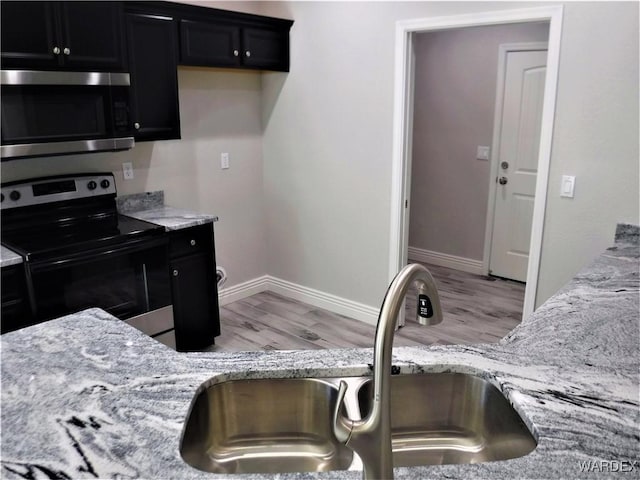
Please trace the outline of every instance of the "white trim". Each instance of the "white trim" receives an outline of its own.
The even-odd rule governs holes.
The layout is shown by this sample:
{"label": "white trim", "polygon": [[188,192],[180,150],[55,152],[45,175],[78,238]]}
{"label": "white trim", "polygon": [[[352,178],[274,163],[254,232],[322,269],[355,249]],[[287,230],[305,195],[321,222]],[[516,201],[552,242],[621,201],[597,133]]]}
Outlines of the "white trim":
{"label": "white trim", "polygon": [[480,275],[484,275],[483,268],[483,262],[479,260],[456,256],[409,246],[408,249],[408,255],[409,259],[462,271],[469,273]]}
{"label": "white trim", "polygon": [[252,295],[268,290],[269,278],[268,274],[248,281],[232,286],[221,289],[218,291],[219,305],[223,306],[236,301],[241,300]]}
{"label": "white trim", "polygon": [[494,119],[491,154],[490,161],[489,188],[489,192],[487,204],[487,216],[485,226],[485,233],[483,259],[483,274],[488,275],[490,268],[491,251],[493,236],[493,230],[495,214],[495,202],[497,190],[496,181],[499,170],[498,159],[500,156],[500,145],[502,125],[502,116],[507,60],[507,56],[508,52],[520,51],[533,51],[544,50],[548,52],[548,42],[524,42],[522,43],[508,43],[499,45],[497,74],[496,95],[494,110]]}
{"label": "white trim", "polygon": [[379,309],[327,293],[274,277],[269,277],[268,290],[305,303],[328,310],[332,312],[365,322],[372,325],[376,325],[379,311]]}
{"label": "white trim", "polygon": [[406,233],[406,215],[404,203],[406,189],[407,159],[411,153],[407,148],[406,135],[411,135],[406,117],[408,98],[414,76],[410,61],[413,56],[412,32],[417,32],[486,25],[505,24],[538,21],[550,21],[548,45],[547,68],[543,105],[539,160],[534,207],[531,240],[523,313],[523,320],[534,310],[540,262],[553,129],[558,76],[563,6],[544,6],[538,7],[450,16],[398,21],[396,25],[393,143],[391,190],[389,279],[402,267],[408,251],[408,237]]}
{"label": "white trim", "polygon": [[379,309],[374,307],[363,304],[294,283],[268,275],[265,275],[252,280],[220,290],[219,295],[219,304],[222,306],[264,291],[269,291],[342,315],[373,325],[377,324]]}

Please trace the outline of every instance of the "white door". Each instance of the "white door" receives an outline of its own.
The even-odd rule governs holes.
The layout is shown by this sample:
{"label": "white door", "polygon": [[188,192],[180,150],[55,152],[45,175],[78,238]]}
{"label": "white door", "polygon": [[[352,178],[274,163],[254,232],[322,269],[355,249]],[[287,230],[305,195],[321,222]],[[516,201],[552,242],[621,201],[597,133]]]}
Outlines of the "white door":
{"label": "white door", "polygon": [[493,275],[526,282],[537,170],[547,53],[546,50],[506,51],[503,71],[504,79],[502,92],[498,92],[502,101],[500,125],[499,144],[494,147],[497,158],[497,171],[492,236],[489,265],[489,273]]}

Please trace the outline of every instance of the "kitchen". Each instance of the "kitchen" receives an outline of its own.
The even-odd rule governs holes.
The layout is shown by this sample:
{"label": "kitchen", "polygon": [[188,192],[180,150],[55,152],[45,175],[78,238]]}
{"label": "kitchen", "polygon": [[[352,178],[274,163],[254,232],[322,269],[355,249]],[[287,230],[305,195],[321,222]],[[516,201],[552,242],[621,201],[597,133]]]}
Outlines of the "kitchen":
{"label": "kitchen", "polygon": [[[269,73],[179,67],[178,74],[182,139],[138,144],[129,152],[37,158],[2,163],[2,181],[79,172],[114,171],[119,194],[164,190],[168,205],[220,216],[215,226],[216,260],[229,271],[228,287],[220,292],[221,304],[277,283],[302,292],[309,303],[315,292],[325,293],[324,300],[338,297],[336,311],[352,316],[355,311],[372,324],[388,283],[390,153],[393,109],[393,36],[395,20],[518,8],[524,4],[442,3],[380,3],[374,8],[360,3],[250,2],[212,5],[295,20],[291,33],[291,72]],[[611,244],[617,222],[638,223],[637,204],[637,47],[626,39],[637,37],[637,9],[632,4],[570,4],[565,4],[555,132],[550,175],[551,188],[565,172],[578,177],[577,197],[568,203],[550,193],[545,225],[537,306],[563,286],[578,271]],[[123,162],[133,163],[134,180],[123,181]],[[221,170],[219,160],[221,153],[230,152],[230,169]]]}

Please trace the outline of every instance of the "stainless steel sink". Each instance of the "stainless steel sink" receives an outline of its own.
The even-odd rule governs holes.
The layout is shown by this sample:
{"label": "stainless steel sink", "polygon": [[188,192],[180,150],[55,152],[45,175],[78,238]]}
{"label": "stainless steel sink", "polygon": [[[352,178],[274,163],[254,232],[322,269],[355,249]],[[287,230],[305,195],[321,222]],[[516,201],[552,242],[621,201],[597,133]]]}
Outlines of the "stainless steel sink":
{"label": "stainless steel sink", "polygon": [[343,470],[352,464],[353,454],[351,450],[336,441],[331,429],[331,413],[336,402],[337,390],[335,385],[321,379],[300,378],[296,379],[262,379],[229,381],[209,386],[198,394],[192,406],[183,434],[180,451],[183,458],[190,465],[201,470],[219,473],[266,473]]}
{"label": "stainless steel sink", "polygon": [[[202,387],[196,395],[185,425],[180,450],[183,459],[192,466],[201,470],[218,473],[279,473],[362,469],[360,458],[336,439],[331,429],[331,419],[340,379],[350,384],[344,404],[344,413],[353,419],[364,418],[370,406],[370,377],[335,378],[259,379],[229,381]],[[393,460],[394,466],[413,466],[434,464],[467,463],[509,459],[525,455],[536,447],[535,440],[522,420],[503,395],[489,382],[471,375],[447,373],[392,376],[391,382],[391,417]]]}
{"label": "stainless steel sink", "polygon": [[[414,466],[430,464],[459,464],[511,459],[525,455],[534,450],[538,444],[518,414],[494,385],[478,377],[455,373],[391,376],[391,427],[393,462],[394,466]],[[368,413],[371,401],[371,381],[363,384],[358,394],[362,417]]]}

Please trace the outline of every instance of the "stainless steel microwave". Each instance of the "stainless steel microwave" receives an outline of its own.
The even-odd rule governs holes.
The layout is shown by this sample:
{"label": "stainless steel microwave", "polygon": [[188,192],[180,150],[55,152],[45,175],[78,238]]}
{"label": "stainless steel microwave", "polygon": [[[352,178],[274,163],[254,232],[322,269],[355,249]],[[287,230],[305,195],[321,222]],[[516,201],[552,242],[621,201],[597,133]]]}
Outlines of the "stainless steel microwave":
{"label": "stainless steel microwave", "polygon": [[1,103],[1,138],[0,155],[3,161],[17,158],[56,155],[86,152],[124,150],[134,147],[130,112],[129,91],[130,80],[129,73],[32,71],[28,70],[1,70],[0,75],[2,89],[0,93]]}

